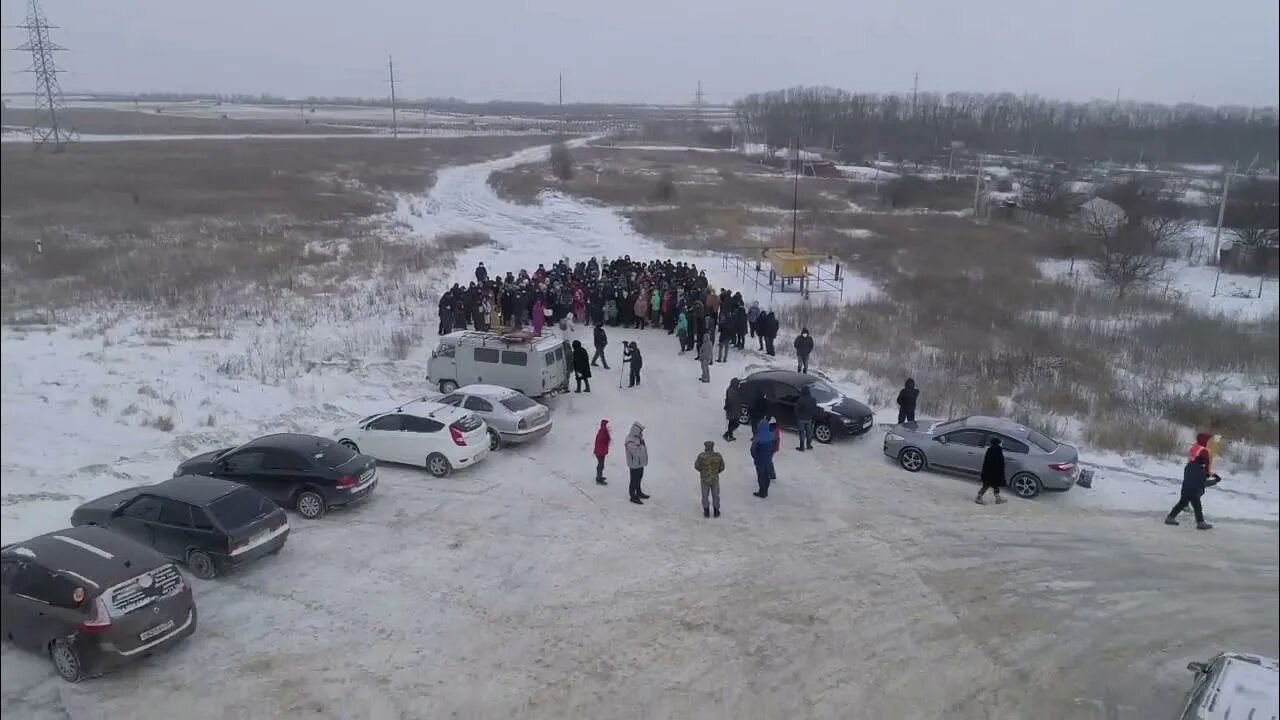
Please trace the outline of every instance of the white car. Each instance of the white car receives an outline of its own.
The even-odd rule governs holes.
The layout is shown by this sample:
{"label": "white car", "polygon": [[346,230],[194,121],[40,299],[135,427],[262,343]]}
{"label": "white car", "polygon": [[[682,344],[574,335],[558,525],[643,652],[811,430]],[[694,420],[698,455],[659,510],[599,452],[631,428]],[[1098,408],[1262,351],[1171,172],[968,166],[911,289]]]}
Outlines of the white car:
{"label": "white car", "polygon": [[334,437],[339,443],[357,452],[372,456],[380,462],[393,462],[424,467],[435,477],[445,477],[456,468],[468,467],[482,461],[490,453],[490,437],[487,425],[473,414],[462,409],[434,402],[420,400],[408,403],[390,412],[365,417],[356,426],[335,430]]}

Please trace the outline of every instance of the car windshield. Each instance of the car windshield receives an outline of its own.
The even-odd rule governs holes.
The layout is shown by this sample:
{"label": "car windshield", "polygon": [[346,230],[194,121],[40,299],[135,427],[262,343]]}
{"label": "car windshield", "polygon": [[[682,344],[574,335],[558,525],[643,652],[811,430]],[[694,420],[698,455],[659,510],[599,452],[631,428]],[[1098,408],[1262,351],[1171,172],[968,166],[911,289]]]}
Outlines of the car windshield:
{"label": "car windshield", "polygon": [[345,446],[339,444],[335,442],[324,447],[322,451],[314,454],[313,458],[319,462],[324,466],[331,469],[335,469],[350,461],[355,456],[355,452]]}
{"label": "car windshield", "polygon": [[1047,436],[1035,430],[1030,430],[1027,439],[1041,449],[1050,453],[1057,449],[1059,443]]}
{"label": "car windshield", "polygon": [[274,506],[267,498],[257,491],[247,488],[242,488],[216,500],[208,507],[209,511],[223,528],[230,529],[241,527],[271,512]]}
{"label": "car windshield", "polygon": [[839,390],[824,380],[818,379],[809,385],[811,395],[819,403],[823,403],[840,400],[843,397]]}
{"label": "car windshield", "polygon": [[513,412],[518,412],[535,407],[538,404],[523,394],[517,394],[501,400],[501,404]]}

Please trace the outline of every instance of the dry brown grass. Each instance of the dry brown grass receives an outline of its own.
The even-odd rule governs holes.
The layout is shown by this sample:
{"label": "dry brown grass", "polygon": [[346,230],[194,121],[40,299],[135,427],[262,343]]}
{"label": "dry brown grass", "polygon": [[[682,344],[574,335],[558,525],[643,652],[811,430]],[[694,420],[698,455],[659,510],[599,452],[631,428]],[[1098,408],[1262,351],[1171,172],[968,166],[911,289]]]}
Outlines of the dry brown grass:
{"label": "dry brown grass", "polygon": [[[302,118],[295,119],[255,120],[187,117],[171,113],[93,108],[71,108],[64,111],[66,120],[72,128],[81,133],[118,135],[127,134],[310,134],[347,133],[358,134],[366,131],[344,127],[340,130],[330,126],[302,122]],[[26,127],[38,121],[38,116],[33,110],[25,108],[5,108],[4,113],[4,125]]]}
{"label": "dry brown grass", "polygon": [[[395,264],[424,270],[435,264],[439,248],[387,241],[378,215],[391,208],[391,192],[423,192],[431,185],[435,168],[497,157],[541,141],[531,136],[414,140],[242,140],[79,144],[63,154],[38,153],[23,145],[3,145],[3,179],[0,183],[0,272],[5,321],[33,314],[56,315],[57,309],[103,302],[131,301],[168,306],[208,302],[211,296],[240,287],[258,287],[304,293],[321,291],[351,274],[355,265]],[[450,240],[450,250],[486,239]]]}

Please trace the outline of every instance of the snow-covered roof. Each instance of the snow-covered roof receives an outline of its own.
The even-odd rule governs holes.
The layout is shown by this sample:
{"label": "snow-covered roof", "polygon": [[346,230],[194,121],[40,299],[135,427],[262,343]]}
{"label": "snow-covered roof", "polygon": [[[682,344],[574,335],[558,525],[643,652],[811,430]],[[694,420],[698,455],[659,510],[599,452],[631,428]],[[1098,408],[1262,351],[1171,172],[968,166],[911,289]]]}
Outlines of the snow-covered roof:
{"label": "snow-covered roof", "polygon": [[1079,212],[1084,219],[1101,222],[1111,226],[1117,226],[1124,222],[1127,216],[1124,210],[1115,203],[1100,197],[1095,197],[1080,205]]}

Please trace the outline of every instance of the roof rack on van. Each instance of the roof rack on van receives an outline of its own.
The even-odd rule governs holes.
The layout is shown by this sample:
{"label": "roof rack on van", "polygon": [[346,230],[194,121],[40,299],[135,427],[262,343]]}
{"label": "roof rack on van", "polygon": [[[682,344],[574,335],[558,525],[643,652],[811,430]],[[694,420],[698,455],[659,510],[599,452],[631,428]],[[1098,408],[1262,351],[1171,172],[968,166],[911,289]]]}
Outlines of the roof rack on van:
{"label": "roof rack on van", "polygon": [[500,343],[506,346],[521,344],[521,345],[530,344],[547,335],[536,335],[530,330],[512,330],[501,333],[478,331],[465,331],[460,334],[460,339],[478,341],[483,346],[493,343]]}

